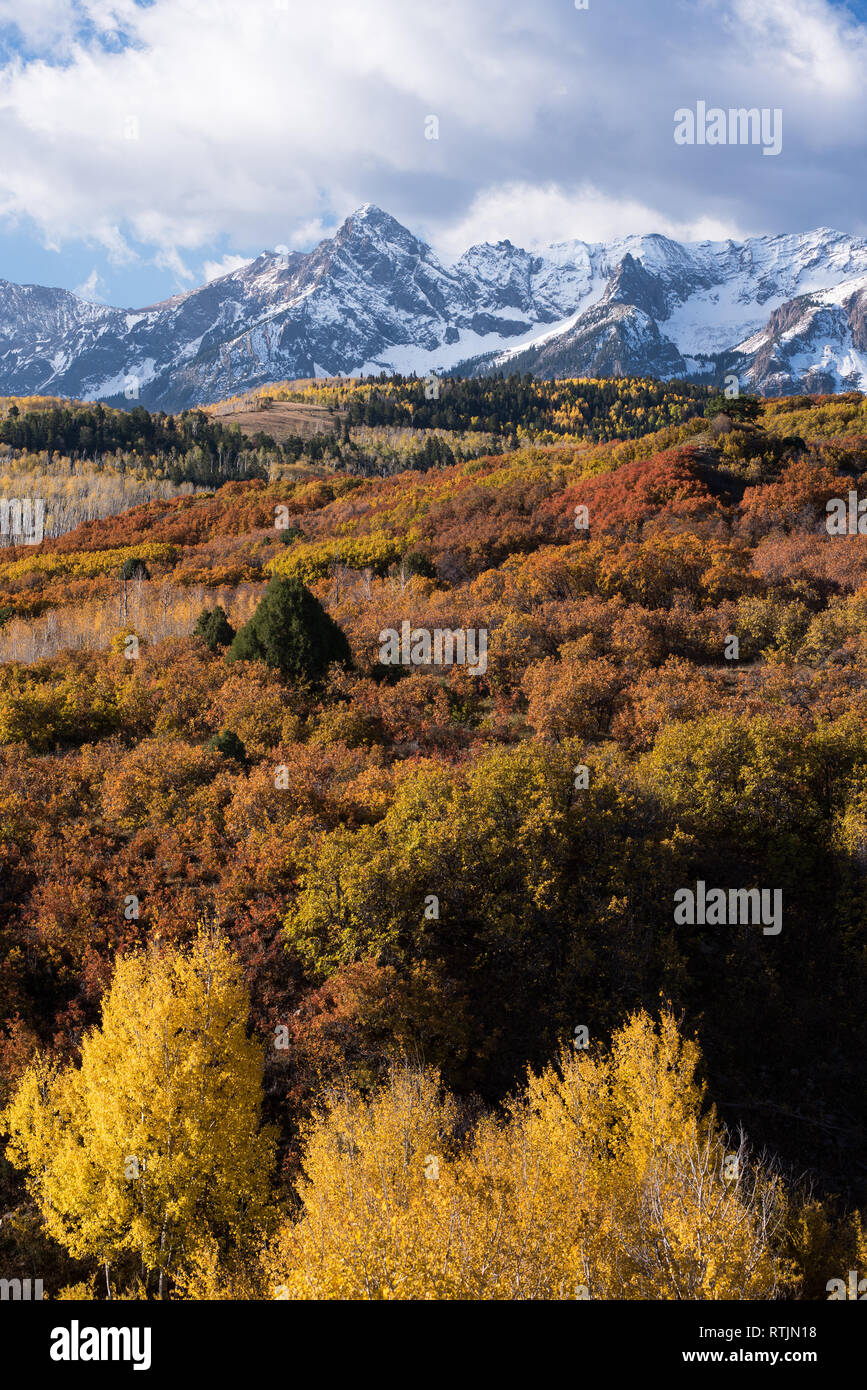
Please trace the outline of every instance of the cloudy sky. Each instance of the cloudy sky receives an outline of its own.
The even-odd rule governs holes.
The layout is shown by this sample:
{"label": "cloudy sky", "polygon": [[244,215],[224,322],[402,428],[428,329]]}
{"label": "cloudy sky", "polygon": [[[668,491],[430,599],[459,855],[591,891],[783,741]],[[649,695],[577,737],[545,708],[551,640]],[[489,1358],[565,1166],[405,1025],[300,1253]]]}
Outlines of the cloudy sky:
{"label": "cloudy sky", "polygon": [[[111,304],[142,305],[195,285],[270,247],[309,248],[367,200],[384,207],[448,258],[475,242],[505,238],[526,246],[574,237],[596,241],[631,232],[659,231],[691,239],[801,230],[823,225],[867,235],[867,5],[860,0],[594,0],[583,10],[572,0],[154,0],[0,0],[0,278],[63,286]],[[767,158],[757,146],[682,146],[674,142],[674,111],[697,103],[782,109],[783,152]]]}

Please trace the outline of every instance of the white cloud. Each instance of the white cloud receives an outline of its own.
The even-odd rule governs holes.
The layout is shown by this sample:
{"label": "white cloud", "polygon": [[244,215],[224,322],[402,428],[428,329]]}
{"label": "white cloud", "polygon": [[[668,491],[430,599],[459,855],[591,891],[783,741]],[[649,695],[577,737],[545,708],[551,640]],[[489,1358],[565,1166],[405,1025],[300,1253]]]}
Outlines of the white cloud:
{"label": "white cloud", "polygon": [[73,293],[83,299],[98,303],[106,303],[105,298],[100,292],[101,277],[99,273],[98,268],[94,267],[84,281],[73,289]]}
{"label": "white cloud", "polygon": [[206,260],[202,269],[204,281],[208,283],[241,268],[250,263],[250,259],[242,256],[229,253],[225,255],[221,261]]}
{"label": "white cloud", "polygon": [[195,273],[186,265],[175,247],[166,247],[156,252],[154,263],[159,267],[172,272],[178,285],[195,282]]}
{"label": "white cloud", "polygon": [[320,240],[329,235],[332,229],[324,222],[322,218],[316,217],[303,222],[292,230],[289,239],[289,245],[291,249],[305,249],[316,244]]}
{"label": "white cloud", "polygon": [[847,10],[830,6],[823,0],[764,0],[758,5],[755,0],[734,0],[731,24],[766,51],[772,47],[776,50],[779,62],[798,83],[804,95],[828,96],[837,102],[843,97],[857,96],[864,79],[867,36],[863,25],[858,25]]}
{"label": "white cloud", "polygon": [[471,52],[496,25],[494,0],[479,0],[475,18],[467,20],[455,0],[443,0],[435,9],[407,11],[401,0],[376,0],[362,12],[352,0],[326,0],[314,10],[295,5],[283,12],[270,0],[207,0],[158,0],[125,16],[137,43],[119,52],[73,41],[66,66],[39,61],[10,64],[0,75],[0,133],[9,156],[0,175],[0,208],[34,217],[48,237],[92,236],[96,220],[124,227],[138,241],[180,251],[208,244],[227,229],[247,238],[296,241],[298,232],[286,227],[288,208],[299,227],[322,218],[326,201],[344,212],[363,199],[366,170],[410,171],[431,154],[422,126],[435,87],[440,105],[495,132],[507,131],[517,117],[505,86],[498,95],[482,89],[472,73]]}
{"label": "white cloud", "polygon": [[512,183],[485,190],[476,198],[465,216],[434,239],[444,256],[457,257],[470,246],[485,241],[494,242],[505,239],[529,249],[555,242],[576,239],[588,242],[609,241],[626,233],[644,234],[656,232],[684,241],[711,239],[739,238],[746,233],[737,223],[705,218],[681,221],[632,199],[609,197],[588,184],[572,192],[553,184],[539,187],[524,183]]}
{"label": "white cloud", "polygon": [[[227,243],[248,248],[310,246],[360,203],[374,201],[454,253],[480,238],[508,236],[512,240],[593,239],[648,229],[699,236],[746,230],[788,230],[829,222],[851,228],[867,173],[861,132],[867,125],[867,30],[826,0],[621,0],[578,11],[566,0],[438,0],[436,5],[408,5],[405,0],[320,0],[315,7],[267,0],[80,0],[76,7],[63,0],[0,0],[0,18],[18,24],[41,57],[10,60],[0,72],[0,218],[33,219],[46,246],[84,238],[120,264],[140,254],[169,269],[179,286],[191,283],[190,257]],[[779,161],[756,159],[753,149],[678,149],[672,139],[672,112],[697,100],[784,108],[784,149]],[[438,116],[439,140],[425,140],[425,117]]]}

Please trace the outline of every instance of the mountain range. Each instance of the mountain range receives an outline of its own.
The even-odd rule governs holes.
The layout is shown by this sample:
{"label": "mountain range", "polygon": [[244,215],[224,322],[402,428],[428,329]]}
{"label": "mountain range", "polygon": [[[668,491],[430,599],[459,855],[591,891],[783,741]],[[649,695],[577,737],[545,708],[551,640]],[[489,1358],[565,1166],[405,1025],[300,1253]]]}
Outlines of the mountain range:
{"label": "mountain range", "polygon": [[529,371],[539,377],[642,375],[717,383],[736,374],[743,388],[771,396],[867,388],[867,241],[833,230],[684,244],[655,233],[595,244],[572,239],[529,252],[506,241],[476,245],[450,264],[387,213],[367,203],[310,252],[270,252],[205,285],[143,309],[120,309],[87,301],[66,290],[0,281],[0,394],[53,394],[172,411],[214,401],[275,380],[310,376],[458,370],[462,374]]}

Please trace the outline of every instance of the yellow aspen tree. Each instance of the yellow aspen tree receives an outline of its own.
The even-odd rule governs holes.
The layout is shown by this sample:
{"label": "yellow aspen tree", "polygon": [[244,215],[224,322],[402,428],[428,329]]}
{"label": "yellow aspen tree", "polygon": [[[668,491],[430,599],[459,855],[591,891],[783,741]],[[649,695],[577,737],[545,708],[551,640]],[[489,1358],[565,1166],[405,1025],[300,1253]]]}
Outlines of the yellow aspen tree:
{"label": "yellow aspen tree", "polygon": [[658,1025],[643,1011],[633,1016],[614,1038],[608,1060],[611,1094],[611,1180],[616,1216],[612,1235],[631,1265],[623,1271],[620,1297],[671,1299],[770,1299],[790,1271],[773,1251],[786,1219],[785,1195],[779,1177],[752,1160],[743,1135],[734,1140],[718,1122],[714,1110],[703,1112],[704,1089],[695,1078],[700,1056],[696,1044],[680,1037],[673,1015],[664,1011]]}
{"label": "yellow aspen tree", "polygon": [[507,1107],[505,1118],[486,1117],[462,1146],[453,1143],[456,1109],[441,1093],[436,1073],[400,1067],[374,1097],[338,1096],[309,1122],[298,1218],[287,1218],[265,1257],[266,1282],[272,1297],[295,1299],[756,1299],[773,1297],[792,1272],[777,1252],[784,1234],[785,1202],[779,1177],[752,1161],[743,1139],[733,1142],[705,1103],[697,1078],[698,1048],[680,1036],[673,1015],[664,1011],[658,1024],[642,1011],[629,1018],[605,1052],[562,1050],[555,1063],[528,1078],[525,1089]]}
{"label": "yellow aspen tree", "polygon": [[385,1086],[369,1101],[356,1093],[332,1096],[329,1106],[316,1112],[309,1125],[300,1191],[300,1219],[286,1221],[266,1257],[267,1285],[273,1298],[379,1300],[441,1298],[447,1296],[448,1264],[443,1259],[443,1214],[453,1197],[454,1179],[446,1148],[453,1123],[453,1103],[441,1098],[438,1074],[401,1067],[393,1069]]}
{"label": "yellow aspen tree", "polygon": [[6,1156],[24,1171],[48,1232],[78,1258],[96,1258],[107,1267],[124,1252],[137,1253],[145,1279],[156,1273],[160,1296],[167,1292],[167,1280],[214,1240],[227,1249],[266,1220],[274,1137],[260,1127],[263,1057],[261,1045],[247,1036],[249,998],[238,964],[221,935],[203,927],[188,950],[153,949],[120,957],[103,1004],[101,1026],[90,1031],[82,1042],[81,1065],[57,1069],[39,1058],[24,1075],[2,1119],[10,1137]]}

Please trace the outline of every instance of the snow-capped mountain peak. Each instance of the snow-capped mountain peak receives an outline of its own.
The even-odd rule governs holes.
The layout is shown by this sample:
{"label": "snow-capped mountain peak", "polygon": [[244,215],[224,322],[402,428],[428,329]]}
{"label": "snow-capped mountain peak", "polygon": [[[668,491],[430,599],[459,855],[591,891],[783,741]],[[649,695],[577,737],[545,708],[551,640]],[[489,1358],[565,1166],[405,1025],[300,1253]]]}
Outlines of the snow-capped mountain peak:
{"label": "snow-capped mountain peak", "polygon": [[64,290],[0,282],[0,393],[46,393],[176,409],[220,398],[268,381],[299,376],[387,371],[520,370],[545,375],[598,375],[639,372],[717,381],[734,370],[750,388],[773,393],[867,385],[867,242],[833,229],[684,244],[659,234],[632,235],[605,244],[570,240],[527,251],[507,239],[473,246],[450,265],[390,214],[367,202],[309,252],[267,252],[201,287],[137,311],[92,304]]}

